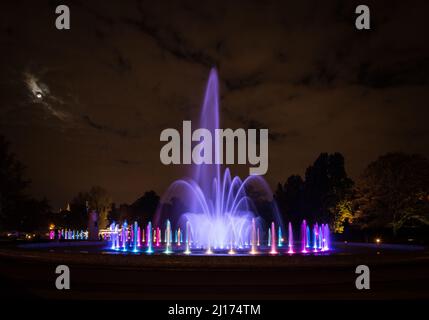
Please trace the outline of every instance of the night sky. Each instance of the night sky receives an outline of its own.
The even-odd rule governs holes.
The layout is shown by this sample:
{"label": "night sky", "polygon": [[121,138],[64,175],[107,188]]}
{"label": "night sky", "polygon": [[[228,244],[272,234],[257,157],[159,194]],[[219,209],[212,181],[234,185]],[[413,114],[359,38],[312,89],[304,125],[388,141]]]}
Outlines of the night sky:
{"label": "night sky", "polygon": [[[249,1],[106,1],[2,1],[0,13],[1,68],[0,79],[0,133],[6,136],[18,158],[27,166],[26,175],[32,180],[31,193],[38,197],[47,196],[54,209],[61,207],[78,192],[99,184],[107,189],[116,203],[135,201],[145,190],[155,189],[160,195],[173,180],[186,174],[183,167],[161,165],[159,133],[167,127],[180,128],[183,120],[198,119],[206,81],[211,67],[217,66],[221,82],[221,115],[223,128],[268,128],[270,133],[268,181],[274,189],[278,181],[284,182],[290,174],[302,174],[321,152],[340,152],[345,155],[348,174],[355,179],[370,161],[389,151],[401,151],[429,155],[428,101],[429,89],[428,1],[264,1],[264,5]],[[371,10],[371,31],[356,31],[354,10],[357,4],[368,4]],[[55,6],[66,3],[71,9],[71,30],[60,31],[55,28]],[[243,176],[248,173],[248,166],[239,166],[232,171]]]}

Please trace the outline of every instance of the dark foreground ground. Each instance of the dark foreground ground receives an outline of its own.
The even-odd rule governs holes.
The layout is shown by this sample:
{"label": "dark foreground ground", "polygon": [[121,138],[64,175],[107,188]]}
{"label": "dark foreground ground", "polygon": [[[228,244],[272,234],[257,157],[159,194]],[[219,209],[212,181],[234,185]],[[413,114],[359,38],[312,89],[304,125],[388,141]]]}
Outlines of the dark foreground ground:
{"label": "dark foreground ground", "polygon": [[[92,246],[44,249],[0,248],[0,279],[1,285],[0,298],[111,299],[309,299],[429,299],[429,254],[427,250],[393,250],[387,247],[340,247],[335,254],[323,256],[239,257],[220,257],[120,255],[102,254]],[[55,286],[55,267],[60,264],[66,264],[70,269],[71,290],[57,290]],[[366,264],[370,269],[371,290],[357,290],[355,286],[355,269],[358,264]]]}

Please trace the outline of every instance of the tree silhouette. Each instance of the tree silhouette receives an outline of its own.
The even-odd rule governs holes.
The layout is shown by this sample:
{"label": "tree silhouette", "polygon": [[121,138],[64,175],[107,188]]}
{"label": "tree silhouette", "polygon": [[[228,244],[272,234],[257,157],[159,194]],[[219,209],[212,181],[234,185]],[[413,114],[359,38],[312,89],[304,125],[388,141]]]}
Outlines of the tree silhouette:
{"label": "tree silhouette", "polygon": [[48,220],[50,219],[50,208],[46,199],[38,201],[27,196],[26,191],[30,181],[24,178],[24,166],[17,160],[15,156],[10,150],[10,145],[3,136],[0,136],[0,229],[4,230],[33,231],[44,227],[47,229]]}
{"label": "tree silhouette", "polygon": [[391,228],[394,234],[404,226],[429,225],[429,160],[421,155],[410,155],[402,153],[389,153],[380,157],[375,161],[368,165],[358,183],[355,203],[358,208],[356,215],[362,228]]}
{"label": "tree silhouette", "polygon": [[151,190],[144,193],[144,195],[131,204],[128,209],[128,219],[132,221],[138,221],[140,225],[147,222],[152,220],[160,201],[160,197],[155,191]]}
{"label": "tree silhouette", "polygon": [[339,153],[330,154],[322,153],[306,171],[304,180],[298,175],[293,175],[289,177],[284,185],[279,184],[275,194],[275,197],[283,214],[284,220],[298,223],[303,219],[307,219],[310,223],[319,222],[334,224],[336,216],[335,209],[338,203],[349,195],[352,191],[353,181],[347,176],[344,165],[344,157]]}

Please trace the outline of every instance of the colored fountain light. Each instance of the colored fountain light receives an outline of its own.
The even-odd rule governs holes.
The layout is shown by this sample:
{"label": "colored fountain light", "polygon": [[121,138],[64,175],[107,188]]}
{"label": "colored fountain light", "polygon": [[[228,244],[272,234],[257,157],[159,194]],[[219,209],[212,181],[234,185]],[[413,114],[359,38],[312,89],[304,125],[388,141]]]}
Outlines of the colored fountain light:
{"label": "colored fountain light", "polygon": [[275,231],[275,224],[276,223],[272,222],[271,227],[271,249],[270,254],[277,254],[276,246]]}
{"label": "colored fountain light", "polygon": [[167,224],[165,236],[166,236],[166,240],[165,251],[163,251],[167,254],[170,254],[172,252],[171,249],[171,225],[169,220],[167,220]]}
{"label": "colored fountain light", "polygon": [[282,247],[283,238],[282,235],[281,228],[279,225],[278,230],[278,247]]}
{"label": "colored fountain light", "polygon": [[191,232],[190,229],[190,224],[188,220],[186,223],[186,248],[184,253],[186,254],[190,254],[191,253],[190,248],[190,235],[191,237],[190,232]]}
{"label": "colored fountain light", "polygon": [[307,224],[306,229],[306,249],[309,249],[310,247],[310,242],[311,241],[310,237],[311,239],[310,234],[310,228]]}
{"label": "colored fountain light", "polygon": [[[252,220],[252,225],[251,242],[251,249],[250,253],[253,254],[257,254],[257,245],[256,222],[254,218]],[[232,248],[232,245],[231,246]]]}
{"label": "colored fountain light", "polygon": [[122,226],[122,249],[123,251],[127,251],[128,232],[127,227],[128,229],[128,226],[127,221],[124,221],[123,225]]}
{"label": "colored fountain light", "polygon": [[181,235],[182,237],[180,226],[177,230],[177,238],[176,243],[177,241],[177,246],[180,246],[181,244]]}
{"label": "colored fountain light", "polygon": [[156,247],[159,247],[161,242],[161,230],[158,226],[156,229]]}
{"label": "colored fountain light", "polygon": [[301,252],[303,253],[307,253],[307,225],[306,220],[303,220],[301,227]]}
{"label": "colored fountain light", "polygon": [[146,243],[147,247],[146,253],[153,253],[152,242],[152,225],[150,221],[147,225],[146,235],[147,235]]}
{"label": "colored fountain light", "polygon": [[140,226],[138,226],[137,233],[137,247],[141,247],[141,230]]}
{"label": "colored fountain light", "polygon": [[288,252],[289,254],[293,254],[294,253],[293,246],[293,230],[291,222],[289,222],[288,227],[288,248],[289,248]]}
{"label": "colored fountain light", "polygon": [[138,252],[138,239],[139,235],[138,228],[138,224],[136,220],[134,223],[134,227],[132,235],[133,239],[133,252]]}
{"label": "colored fountain light", "polygon": [[313,248],[315,252],[317,252],[318,246],[318,239],[319,235],[318,234],[319,230],[317,222],[313,227]]}

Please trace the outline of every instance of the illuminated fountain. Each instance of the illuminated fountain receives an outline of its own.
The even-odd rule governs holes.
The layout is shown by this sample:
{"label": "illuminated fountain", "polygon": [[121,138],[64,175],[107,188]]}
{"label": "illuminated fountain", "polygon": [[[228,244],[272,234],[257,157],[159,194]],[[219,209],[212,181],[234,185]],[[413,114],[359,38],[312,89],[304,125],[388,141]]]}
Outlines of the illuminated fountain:
{"label": "illuminated fountain", "polygon": [[[294,248],[301,248],[300,253],[311,252],[311,244],[314,252],[328,251],[330,243],[328,226],[315,224],[310,228],[306,221],[302,221],[300,239],[294,244],[293,229],[291,222],[285,229],[269,186],[261,176],[251,175],[243,179],[237,176],[232,176],[230,170],[222,168],[220,159],[216,158],[215,164],[193,164],[189,177],[174,181],[164,195],[153,221],[148,223],[142,233],[137,223],[130,226],[131,241],[128,241],[128,226],[125,220],[120,231],[117,226],[110,228],[111,233],[111,248],[141,252],[140,243],[145,241],[146,253],[175,253],[194,254],[269,254],[273,255],[294,254]],[[220,129],[218,79],[215,69],[210,72],[203,103],[199,126],[215,136],[216,129]],[[256,194],[271,206],[271,225],[267,226],[258,212],[256,204],[250,194]],[[173,199],[179,199],[183,205],[179,212],[171,212]],[[213,144],[211,154],[218,156],[223,152],[215,152]],[[287,248],[283,248],[283,240],[288,242]],[[267,229],[267,233],[259,232]],[[180,246],[183,238],[184,246]],[[160,226],[164,236],[163,240]]]}
{"label": "illuminated fountain", "polygon": [[[164,236],[164,240],[161,239],[159,226],[153,229],[151,221],[147,224],[145,233],[136,222],[130,225],[125,221],[122,225],[120,230],[118,224],[112,223],[109,228],[110,233],[109,237],[111,249],[124,252],[130,251],[135,253],[144,252],[141,248],[142,241],[146,244],[146,253],[150,254],[155,252],[168,254],[177,253],[191,254],[191,247],[193,246],[198,254],[204,253],[209,254],[222,253],[222,249],[214,250],[211,245],[206,248],[196,245],[193,239],[193,232],[190,221],[186,221],[185,227],[184,248],[180,249],[182,234],[180,227],[176,230],[175,242],[173,241],[171,221],[167,219]],[[276,236],[276,226],[273,221],[267,232],[267,246],[261,246],[259,242],[259,228],[257,228],[256,219],[252,217],[251,224],[250,237],[246,243],[242,246],[238,246],[231,242],[223,251],[228,254],[233,255],[237,253],[244,254],[248,253],[252,255],[262,253],[274,255],[285,253],[294,254],[294,245],[298,245],[294,242],[292,223],[288,223],[288,232],[286,233],[288,244],[288,249],[282,249]],[[305,253],[311,252],[310,240],[313,239],[313,252],[324,252],[330,250],[330,233],[328,224],[318,225],[316,222],[311,229],[304,219],[301,224],[300,240],[298,243],[302,249],[298,252]],[[153,246],[153,242],[159,249],[154,250]],[[79,238],[83,236],[80,234],[74,235]],[[277,235],[281,234],[277,228]],[[71,236],[73,232],[68,232]],[[176,247],[172,247],[175,243]]]}
{"label": "illuminated fountain", "polygon": [[[262,176],[252,175],[243,180],[236,176],[231,176],[229,169],[223,170],[220,164],[204,164],[194,165],[189,178],[177,180],[169,187],[162,200],[161,204],[168,203],[173,197],[180,198],[187,206],[187,211],[181,212],[178,224],[184,228],[186,221],[190,223],[193,244],[209,253],[214,251],[227,249],[240,250],[251,244],[253,225],[252,221],[255,221],[255,228],[260,226],[261,221],[252,199],[247,194],[249,188],[255,188],[265,196],[268,200],[272,201],[272,192]],[[220,128],[219,109],[218,76],[214,68],[210,74],[205,94],[200,120],[199,128],[203,128],[215,135],[215,131]],[[273,201],[272,214],[278,227],[282,225],[279,213]],[[155,224],[159,225],[166,218],[162,218],[162,204],[155,217]],[[219,154],[212,147],[212,154]]]}

